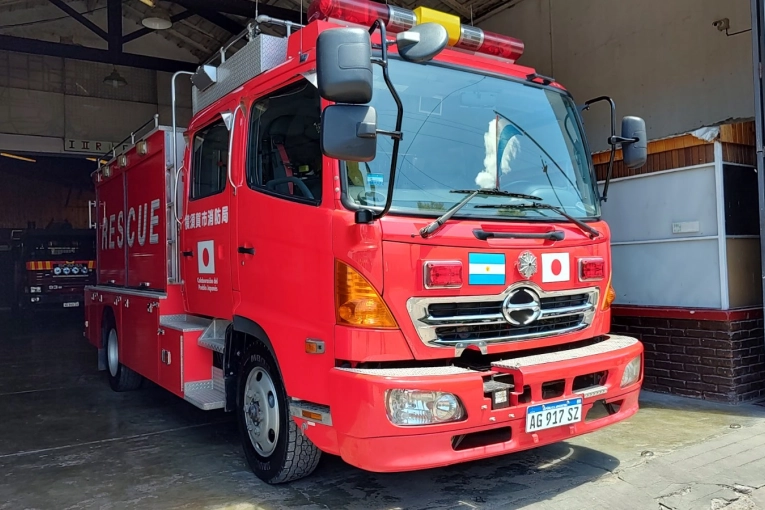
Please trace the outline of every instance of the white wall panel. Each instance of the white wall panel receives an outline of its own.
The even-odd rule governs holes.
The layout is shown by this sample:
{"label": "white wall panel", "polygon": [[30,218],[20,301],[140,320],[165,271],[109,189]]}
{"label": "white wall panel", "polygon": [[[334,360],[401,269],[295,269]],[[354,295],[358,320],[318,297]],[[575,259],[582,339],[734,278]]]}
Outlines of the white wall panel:
{"label": "white wall panel", "polygon": [[0,87],[0,133],[62,137],[64,136],[64,96],[56,93]]}
{"label": "white wall panel", "polygon": [[[649,174],[612,181],[609,190],[609,199],[603,206],[603,219],[608,222],[612,236],[613,282],[617,295],[616,304],[631,305],[717,308],[723,306],[720,265],[720,256],[715,178],[715,165],[711,164],[666,172]],[[672,225],[676,222],[699,222],[699,231],[673,234]]]}
{"label": "white wall panel", "polygon": [[157,106],[152,104],[138,103],[133,103],[96,98],[72,96],[65,96],[66,110],[66,123],[65,130],[67,138],[97,140],[115,142],[119,142],[154,116],[157,111]]}
{"label": "white wall panel", "polygon": [[[702,167],[647,175],[634,178],[615,180],[610,183],[608,201],[602,205],[603,217],[610,225],[613,236],[612,242],[625,242],[668,239],[682,237],[711,236],[717,235],[717,221],[714,164]],[[672,227],[673,222],[697,222],[700,228],[698,233],[673,234]]]}
{"label": "white wall panel", "polygon": [[637,245],[617,245],[612,247],[613,267],[613,285],[617,295],[616,304],[635,305],[704,308],[721,308],[721,302],[718,239],[681,242],[671,242]]}

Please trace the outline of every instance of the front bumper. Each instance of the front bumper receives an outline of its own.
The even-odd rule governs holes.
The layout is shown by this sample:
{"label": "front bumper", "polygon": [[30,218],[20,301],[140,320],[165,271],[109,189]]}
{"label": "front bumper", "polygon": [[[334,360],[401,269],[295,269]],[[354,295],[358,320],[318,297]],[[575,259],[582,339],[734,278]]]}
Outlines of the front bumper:
{"label": "front bumper", "polygon": [[[432,468],[509,453],[557,442],[596,430],[629,417],[637,412],[642,373],[636,382],[622,389],[620,385],[625,366],[644,351],[637,339],[612,335],[589,347],[550,354],[504,360],[494,363],[489,371],[477,371],[451,367],[400,369],[333,369],[330,377],[333,400],[330,404],[332,433],[323,425],[304,427],[305,432],[320,449],[340,455],[347,463],[369,471],[390,472]],[[449,392],[457,395],[465,407],[466,418],[459,422],[407,427],[392,425],[386,414],[385,391],[394,388]],[[529,406],[572,398],[583,397],[582,420],[576,423],[530,433],[526,431],[526,413]],[[499,374],[512,375],[517,389],[511,394],[509,407],[493,410],[491,398],[485,395],[484,382]],[[605,372],[599,385],[585,388],[575,387],[575,382]],[[614,405],[615,412],[596,417],[592,408],[598,401]],[[543,387],[555,382],[562,393],[543,394]]]}
{"label": "front bumper", "polygon": [[84,293],[25,293],[20,300],[20,307],[26,309],[68,309],[73,308],[75,309],[84,307]]}

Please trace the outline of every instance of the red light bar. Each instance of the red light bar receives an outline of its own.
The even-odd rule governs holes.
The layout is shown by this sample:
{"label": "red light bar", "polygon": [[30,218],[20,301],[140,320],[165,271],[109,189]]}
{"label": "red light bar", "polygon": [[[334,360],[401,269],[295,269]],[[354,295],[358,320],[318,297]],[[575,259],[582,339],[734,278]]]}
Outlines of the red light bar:
{"label": "red light bar", "polygon": [[384,23],[387,31],[393,33],[403,32],[413,27],[416,23],[414,12],[398,7],[365,0],[315,0],[309,5],[308,16],[308,21],[332,19],[336,19],[365,26],[371,26],[378,18]]}
{"label": "red light bar", "polygon": [[478,28],[467,26],[463,26],[463,30],[468,28],[474,31],[480,31],[482,35],[482,39],[481,43],[475,50],[469,46],[474,44],[475,39],[471,37],[470,39],[462,37],[455,47],[469,50],[513,61],[514,62],[523,55],[524,48],[524,44],[521,40],[511,37],[484,31]]}
{"label": "red light bar", "polygon": [[438,288],[458,288],[462,286],[462,263],[459,261],[429,261],[424,263],[424,270],[425,288],[429,289]]}
{"label": "red light bar", "polygon": [[[369,27],[379,18],[384,23],[387,31],[393,33],[403,32],[422,22],[430,21],[430,17],[425,16],[425,9],[418,8],[419,14],[407,9],[368,0],[313,0],[309,7],[308,14],[308,21],[334,19]],[[492,56],[514,62],[524,53],[524,43],[519,39],[490,32],[469,25],[459,25],[459,38],[453,47],[463,50]],[[440,18],[451,17],[429,10]],[[454,16],[454,23],[459,24],[458,18]],[[449,25],[456,30],[456,25]]]}

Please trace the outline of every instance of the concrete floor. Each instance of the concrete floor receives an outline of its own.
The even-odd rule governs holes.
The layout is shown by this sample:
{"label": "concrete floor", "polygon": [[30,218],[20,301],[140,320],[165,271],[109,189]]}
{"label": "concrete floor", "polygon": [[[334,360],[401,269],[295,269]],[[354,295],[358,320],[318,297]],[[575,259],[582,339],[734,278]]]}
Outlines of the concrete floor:
{"label": "concrete floor", "polygon": [[118,394],[110,391],[104,375],[96,370],[96,354],[82,336],[81,319],[46,318],[26,327],[0,320],[0,509],[150,508],[155,509],[265,510],[283,508],[392,510],[397,509],[546,508],[555,498],[599,482],[620,471],[732,433],[740,429],[765,425],[765,408],[756,406],[731,407],[644,393],[641,411],[629,421],[572,441],[517,454],[440,469],[400,474],[365,473],[325,454],[317,471],[310,477],[286,486],[271,487],[260,482],[246,467],[232,417],[221,412],[203,412],[151,384],[137,392]]}

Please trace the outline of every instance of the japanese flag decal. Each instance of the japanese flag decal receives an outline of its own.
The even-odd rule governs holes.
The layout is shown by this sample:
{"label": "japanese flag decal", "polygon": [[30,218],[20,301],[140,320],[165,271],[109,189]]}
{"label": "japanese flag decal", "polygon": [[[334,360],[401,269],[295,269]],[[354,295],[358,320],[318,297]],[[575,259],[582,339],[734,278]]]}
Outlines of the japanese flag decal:
{"label": "japanese flag decal", "polygon": [[546,283],[553,282],[565,282],[570,280],[570,274],[569,253],[542,253],[542,281]]}
{"label": "japanese flag decal", "polygon": [[215,274],[215,260],[214,241],[209,240],[207,241],[199,241],[197,249],[198,253],[198,270],[199,274]]}

